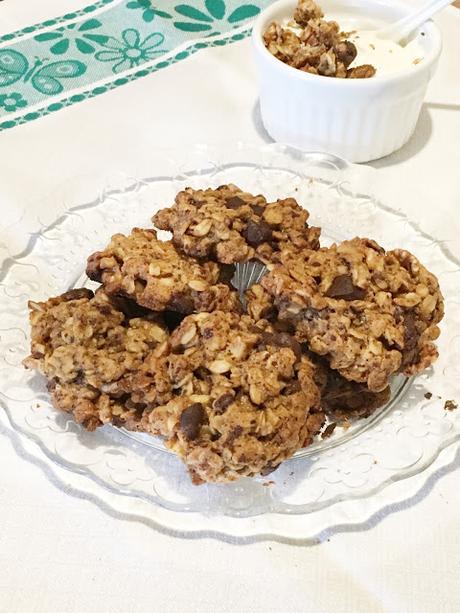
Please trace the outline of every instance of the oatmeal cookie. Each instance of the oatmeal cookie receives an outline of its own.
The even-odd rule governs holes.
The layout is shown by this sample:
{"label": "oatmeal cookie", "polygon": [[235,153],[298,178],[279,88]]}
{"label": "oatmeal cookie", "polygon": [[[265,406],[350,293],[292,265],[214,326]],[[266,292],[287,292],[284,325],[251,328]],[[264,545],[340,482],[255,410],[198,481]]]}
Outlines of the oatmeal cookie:
{"label": "oatmeal cookie", "polygon": [[263,317],[275,307],[280,319],[290,322],[295,328],[297,341],[305,343],[311,351],[327,358],[331,367],[349,380],[367,384],[371,391],[377,392],[386,389],[390,376],[398,371],[411,376],[428,367],[438,356],[433,342],[439,335],[438,324],[443,315],[443,298],[436,278],[424,268],[416,258],[405,250],[386,251],[376,243],[368,239],[356,238],[318,251],[295,252],[286,248],[279,256],[278,261],[269,265],[269,273],[247,293],[248,311],[254,318]]}
{"label": "oatmeal cookie", "polygon": [[88,289],[77,289],[46,301],[29,303],[32,335],[31,344],[31,355],[23,361],[26,367],[38,370],[49,380],[49,388],[56,407],[74,414],[76,420],[90,430],[107,422],[133,424],[139,408],[124,392],[123,380],[139,369],[146,356],[157,350],[162,351],[167,344],[169,333],[158,315],[150,313],[142,318],[128,316],[120,308],[120,303],[114,302],[102,290],[95,294]]}
{"label": "oatmeal cookie", "polygon": [[[133,388],[139,395],[131,397],[137,401],[150,402],[149,392],[155,396],[158,376],[173,381],[175,393],[171,400],[144,413],[142,428],[165,437],[167,445],[184,460],[195,483],[229,481],[271,470],[301,447],[309,444],[324,422],[324,417],[319,408],[319,390],[314,380],[315,368],[307,357],[301,355],[298,343],[290,335],[274,333],[267,322],[261,321],[256,324],[249,316],[220,312],[189,315],[172,334],[170,339],[172,354],[163,357],[163,366],[158,367],[160,360],[153,362],[133,379]],[[149,375],[153,383],[149,385]]]}
{"label": "oatmeal cookie", "polygon": [[231,184],[221,186],[217,189],[195,190],[188,188],[177,195],[173,206],[161,210],[153,217],[153,221],[158,228],[172,232],[174,245],[187,255],[199,258],[208,258],[226,264],[230,264],[251,259],[255,257],[263,261],[268,261],[273,253],[282,249],[284,245],[291,244],[300,249],[305,248],[314,249],[318,248],[319,229],[307,225],[309,213],[292,198],[285,199],[270,203],[261,195],[254,196]]}
{"label": "oatmeal cookie", "polygon": [[89,257],[86,271],[89,278],[103,284],[104,290],[108,295],[119,295],[131,298],[140,305],[154,311],[168,310],[186,314],[194,312],[221,310],[239,310],[238,295],[225,283],[220,282],[221,271],[215,262],[198,262],[178,252],[171,241],[158,241],[155,230],[134,228],[130,235],[117,234],[113,236],[111,242],[103,251],[97,252]]}

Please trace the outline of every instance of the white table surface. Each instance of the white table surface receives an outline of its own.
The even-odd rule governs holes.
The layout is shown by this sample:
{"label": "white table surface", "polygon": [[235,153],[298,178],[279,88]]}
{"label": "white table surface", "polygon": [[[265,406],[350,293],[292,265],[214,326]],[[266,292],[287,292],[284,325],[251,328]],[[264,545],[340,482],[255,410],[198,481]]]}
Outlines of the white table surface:
{"label": "white table surface", "polygon": [[[433,478],[416,499],[395,508],[358,531],[334,534],[316,546],[307,547],[265,542],[239,546],[209,539],[183,540],[161,534],[148,527],[111,517],[92,503],[69,496],[50,483],[42,471],[15,453],[10,435],[0,436],[0,613],[96,612],[215,613],[301,613],[308,612],[343,613],[455,613],[460,610],[460,472],[460,454]],[[252,65],[248,60],[248,40],[227,47],[205,50],[169,68],[81,104],[0,134],[0,209],[3,220],[36,215],[46,194],[47,215],[59,206],[58,198],[76,202],[119,172],[138,175],[147,170],[151,147],[183,147],[193,143],[266,142],[257,113],[257,89]],[[398,153],[373,164],[399,199],[398,205],[432,234],[449,242],[451,249],[460,257],[460,18],[452,8],[438,18],[446,43],[437,76],[433,79],[414,139]],[[0,34],[63,12],[61,0],[7,0],[0,5]],[[22,243],[19,225],[7,235],[11,248]],[[86,0],[65,0],[66,12],[87,4]],[[84,186],[73,179],[84,176]]]}

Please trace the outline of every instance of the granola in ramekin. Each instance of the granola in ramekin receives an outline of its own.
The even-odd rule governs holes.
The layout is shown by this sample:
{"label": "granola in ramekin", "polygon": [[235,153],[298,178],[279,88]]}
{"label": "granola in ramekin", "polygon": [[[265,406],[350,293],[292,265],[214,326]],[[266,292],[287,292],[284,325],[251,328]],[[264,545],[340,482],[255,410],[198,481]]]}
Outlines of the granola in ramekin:
{"label": "granola in ramekin", "polygon": [[376,71],[375,67],[369,64],[350,67],[357,55],[356,45],[348,39],[346,33],[341,32],[337,22],[323,20],[324,15],[320,7],[312,0],[299,0],[292,19],[289,23],[283,25],[276,22],[271,23],[263,34],[263,40],[266,47],[271,54],[284,63],[305,72],[316,75],[341,78],[369,78],[375,75]]}

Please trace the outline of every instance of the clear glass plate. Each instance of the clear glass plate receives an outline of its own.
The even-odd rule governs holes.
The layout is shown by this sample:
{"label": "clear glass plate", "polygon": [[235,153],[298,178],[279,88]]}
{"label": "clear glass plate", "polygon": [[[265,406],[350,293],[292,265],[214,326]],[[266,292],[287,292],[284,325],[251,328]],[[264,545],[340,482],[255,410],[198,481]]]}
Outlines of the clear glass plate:
{"label": "clear glass plate", "polygon": [[[7,256],[0,272],[0,399],[9,423],[29,449],[34,461],[46,464],[55,474],[64,472],[77,490],[111,508],[152,522],[155,526],[181,533],[249,537],[260,535],[303,539],[344,521],[344,511],[348,522],[371,512],[392,501],[391,484],[420,473],[432,463],[443,449],[460,438],[460,410],[445,411],[444,401],[460,399],[460,271],[459,264],[441,243],[424,233],[401,214],[380,202],[374,171],[327,155],[304,153],[278,145],[255,147],[240,145],[229,151],[197,146],[183,154],[182,160],[162,152],[152,156],[151,167],[157,174],[141,179],[116,177],[117,187],[107,186],[98,198],[85,204],[63,206],[58,218],[48,223],[37,220],[34,228],[29,227],[30,241],[20,254]],[[272,198],[293,196],[311,212],[311,223],[322,226],[325,241],[370,235],[389,249],[400,245],[414,252],[439,278],[446,300],[446,313],[439,342],[440,357],[432,369],[415,380],[395,379],[391,402],[368,419],[359,421],[346,431],[336,429],[332,437],[303,450],[267,478],[247,479],[233,484],[192,486],[181,462],[172,454],[166,453],[159,439],[127,433],[108,426],[88,434],[65,415],[52,409],[41,377],[20,367],[29,347],[27,299],[39,300],[87,283],[83,272],[87,255],[105,244],[113,232],[128,231],[134,226],[148,226],[154,210],[171,203],[176,192],[185,186],[215,186],[230,182]]]}

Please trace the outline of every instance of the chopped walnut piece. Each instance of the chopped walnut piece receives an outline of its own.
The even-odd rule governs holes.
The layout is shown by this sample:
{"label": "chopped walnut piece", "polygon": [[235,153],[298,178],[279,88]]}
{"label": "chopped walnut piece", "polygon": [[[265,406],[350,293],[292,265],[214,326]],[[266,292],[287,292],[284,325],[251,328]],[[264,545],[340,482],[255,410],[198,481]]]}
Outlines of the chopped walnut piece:
{"label": "chopped walnut piece", "polygon": [[310,20],[315,19],[321,19],[324,15],[320,7],[316,3],[311,0],[300,0],[294,12],[294,21],[298,24],[302,26],[306,26]]}
{"label": "chopped walnut piece", "polygon": [[364,64],[353,68],[348,69],[347,74],[347,78],[369,78],[375,75],[376,70],[373,66],[368,64]]}
{"label": "chopped walnut piece", "polygon": [[319,75],[330,76],[335,76],[337,67],[336,64],[336,57],[334,51],[331,49],[321,55],[319,63],[317,68]]}

